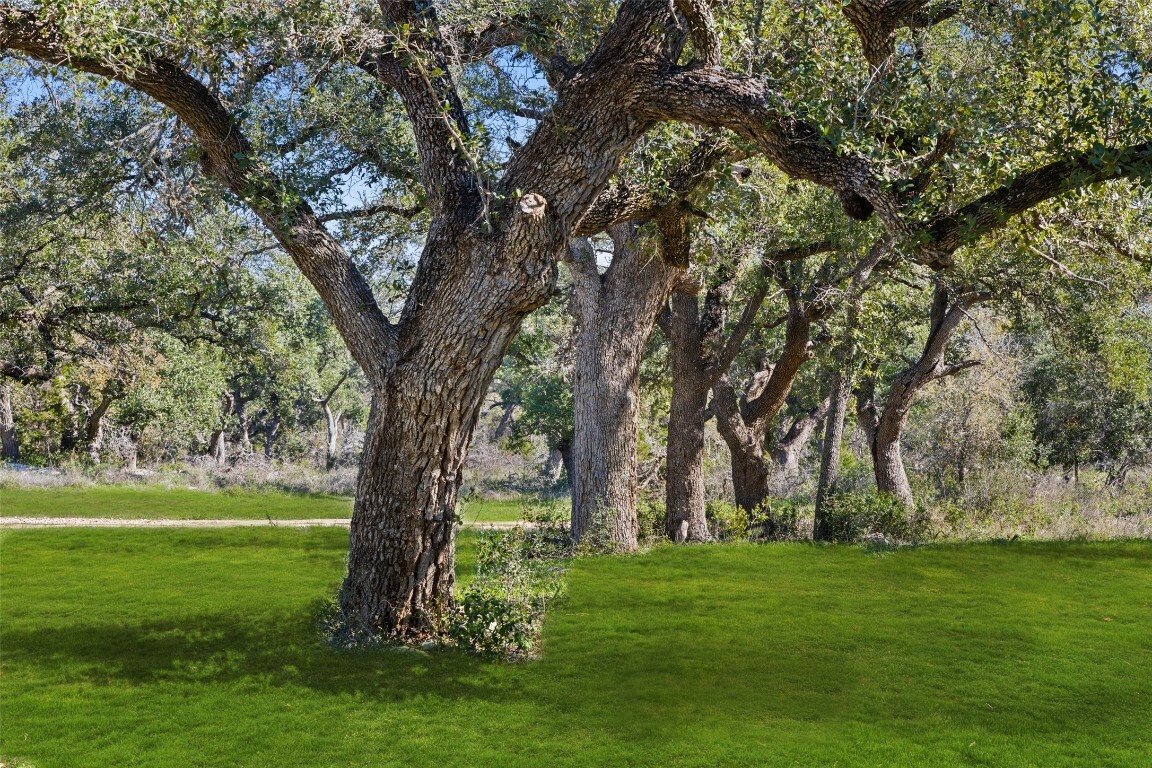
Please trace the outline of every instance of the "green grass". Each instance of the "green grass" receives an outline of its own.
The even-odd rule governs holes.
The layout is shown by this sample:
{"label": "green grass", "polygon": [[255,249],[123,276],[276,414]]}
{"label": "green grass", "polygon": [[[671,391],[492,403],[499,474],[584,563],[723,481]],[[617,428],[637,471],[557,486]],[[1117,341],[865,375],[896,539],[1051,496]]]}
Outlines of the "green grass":
{"label": "green grass", "polygon": [[[217,492],[177,488],[173,489],[150,486],[91,486],[32,488],[0,487],[0,516],[95,517],[126,519],[158,518],[179,519],[293,519],[346,518],[351,515],[352,501],[348,497],[226,490]],[[468,502],[462,506],[465,523],[511,520],[519,519],[520,502]]]}
{"label": "green grass", "polygon": [[644,557],[580,560],[570,572],[570,597],[547,621],[544,658],[525,664],[492,663],[450,652],[333,653],[314,640],[313,612],[339,581],[346,534],[340,530],[227,529],[223,530],[26,530],[5,532],[2,541],[2,648],[0,753],[43,768],[101,766],[823,766],[1140,766],[1152,764],[1152,543],[964,545],[926,547],[878,556],[858,548],[799,545],[662,547]]}

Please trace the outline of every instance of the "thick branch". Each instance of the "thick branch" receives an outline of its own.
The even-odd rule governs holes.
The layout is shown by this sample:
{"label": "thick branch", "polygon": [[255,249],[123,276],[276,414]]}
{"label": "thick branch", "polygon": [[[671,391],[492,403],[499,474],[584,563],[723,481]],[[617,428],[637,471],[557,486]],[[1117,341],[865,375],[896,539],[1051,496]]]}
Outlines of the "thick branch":
{"label": "thick branch", "polygon": [[952,266],[952,255],[958,248],[1002,227],[1011,218],[1033,207],[1067,192],[1105,181],[1127,178],[1146,178],[1152,174],[1152,141],[1121,148],[1079,153],[1068,158],[1050,163],[1018,177],[1011,182],[969,203],[954,213],[938,216],[910,240],[914,250],[913,259],[935,269],[944,269]]}
{"label": "thick branch", "polygon": [[394,357],[394,330],[377,304],[368,283],[341,246],[325,229],[308,204],[257,158],[237,122],[206,87],[171,61],[143,54],[133,70],[123,70],[103,61],[78,55],[68,50],[54,25],[30,12],[10,9],[0,12],[0,50],[16,51],[36,60],[114,79],[144,93],[171,109],[195,135],[203,150],[202,161],[206,172],[226,185],[258,215],[318,291],[352,353],[368,376],[377,382]]}
{"label": "thick branch", "polygon": [[727,128],[748,140],[773,163],[790,176],[814,182],[837,191],[847,214],[858,219],[868,219],[875,210],[890,231],[903,233],[906,229],[899,215],[898,201],[882,185],[866,159],[856,155],[838,153],[835,147],[823,139],[817,127],[789,115],[781,96],[761,81],[714,70],[674,69],[650,72],[643,83],[644,103],[641,108],[654,119],[680,121],[706,126]]}
{"label": "thick branch", "polygon": [[26,366],[20,366],[5,360],[0,360],[0,375],[25,383],[47,381],[52,379],[52,375],[43,367],[34,365]]}

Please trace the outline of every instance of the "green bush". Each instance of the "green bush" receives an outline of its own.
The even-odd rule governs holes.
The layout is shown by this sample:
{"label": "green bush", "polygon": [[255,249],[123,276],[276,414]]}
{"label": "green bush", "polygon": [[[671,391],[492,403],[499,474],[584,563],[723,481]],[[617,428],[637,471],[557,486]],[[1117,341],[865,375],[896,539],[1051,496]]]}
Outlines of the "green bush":
{"label": "green bush", "polygon": [[719,541],[742,540],[747,538],[749,530],[749,518],[746,512],[738,506],[732,503],[720,500],[711,500],[706,502],[705,513],[711,537]]}
{"label": "green bush", "polygon": [[875,492],[841,493],[832,498],[827,514],[826,525],[829,538],[841,542],[853,542],[877,538],[899,542],[918,541],[927,537],[930,530],[930,520],[922,510],[910,512],[895,498],[887,494]]}
{"label": "green bush", "polygon": [[521,514],[527,526],[507,531],[485,531],[478,536],[475,577],[459,596],[443,631],[445,638],[458,647],[480,654],[518,657],[530,654],[538,640],[541,622],[548,604],[563,595],[566,565],[572,551],[571,540],[566,518],[559,504],[541,502],[526,505]]}

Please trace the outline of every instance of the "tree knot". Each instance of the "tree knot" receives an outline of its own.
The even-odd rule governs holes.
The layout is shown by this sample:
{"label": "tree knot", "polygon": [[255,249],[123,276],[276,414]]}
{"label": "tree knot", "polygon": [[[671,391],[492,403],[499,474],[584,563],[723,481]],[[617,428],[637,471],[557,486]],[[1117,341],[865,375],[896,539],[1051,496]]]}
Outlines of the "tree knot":
{"label": "tree knot", "polygon": [[534,220],[540,220],[544,217],[547,207],[547,203],[544,197],[537,193],[527,193],[520,198],[517,206],[520,213]]}

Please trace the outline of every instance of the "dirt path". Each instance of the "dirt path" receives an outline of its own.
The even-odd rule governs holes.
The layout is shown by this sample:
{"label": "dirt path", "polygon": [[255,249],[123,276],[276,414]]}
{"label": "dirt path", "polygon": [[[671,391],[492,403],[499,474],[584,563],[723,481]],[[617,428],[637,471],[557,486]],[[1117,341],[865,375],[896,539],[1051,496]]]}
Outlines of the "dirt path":
{"label": "dirt path", "polygon": [[[12,529],[25,528],[84,527],[117,528],[218,528],[241,527],[277,527],[294,528],[317,527],[349,527],[349,520],[341,518],[269,520],[265,519],[213,519],[209,520],[155,519],[128,519],[85,517],[0,517],[0,528]],[[519,523],[512,521],[493,521],[464,524],[465,528],[481,530],[505,530],[517,527]]]}

